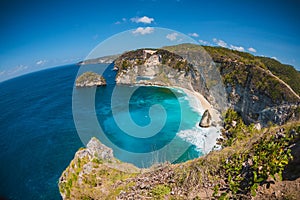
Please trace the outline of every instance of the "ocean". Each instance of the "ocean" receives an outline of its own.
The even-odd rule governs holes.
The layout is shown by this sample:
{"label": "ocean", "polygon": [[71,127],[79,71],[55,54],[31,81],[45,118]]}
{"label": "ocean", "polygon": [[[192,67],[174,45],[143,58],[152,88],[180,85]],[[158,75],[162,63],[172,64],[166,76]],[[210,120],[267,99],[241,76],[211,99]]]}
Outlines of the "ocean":
{"label": "ocean", "polygon": [[[140,167],[146,167],[156,162],[168,160],[174,163],[185,161],[202,155],[203,138],[204,131],[196,127],[200,119],[199,108],[195,108],[190,97],[185,94],[183,90],[148,86],[135,87],[125,86],[116,86],[114,82],[115,72],[109,69],[104,74],[108,84],[104,87],[80,89],[73,90],[75,79],[80,66],[74,65],[69,65],[49,69],[29,74],[0,83],[0,135],[1,139],[0,144],[0,197],[7,199],[61,199],[57,185],[59,177],[73,158],[76,151],[83,146],[82,135],[77,133],[78,123],[74,121],[74,93],[80,97],[90,90],[95,90],[95,112],[100,126],[110,142],[105,144],[112,147],[117,158],[123,161],[132,163]],[[155,156],[141,162],[139,158],[127,156],[126,152],[132,152],[136,154],[145,154],[162,149],[167,145],[173,143],[167,152],[179,151],[181,156],[175,158],[166,153],[161,160]],[[128,121],[128,116],[140,127],[144,128],[151,124],[159,124],[163,121],[163,127],[159,129],[159,133],[150,137],[142,136],[148,131],[138,131],[132,135],[125,132],[133,128]],[[114,103],[112,103],[112,91],[117,90],[127,94],[134,90],[128,101],[124,101],[122,95],[117,96]],[[150,110],[160,104],[161,113],[165,114],[165,117]],[[91,110],[86,110],[82,104],[82,108],[75,112],[82,112],[80,116],[84,116]],[[83,129],[98,136],[87,124]],[[125,151],[116,150],[115,146]],[[180,149],[184,146],[188,149]],[[152,126],[153,130],[158,127]],[[101,136],[97,137],[101,140]]]}

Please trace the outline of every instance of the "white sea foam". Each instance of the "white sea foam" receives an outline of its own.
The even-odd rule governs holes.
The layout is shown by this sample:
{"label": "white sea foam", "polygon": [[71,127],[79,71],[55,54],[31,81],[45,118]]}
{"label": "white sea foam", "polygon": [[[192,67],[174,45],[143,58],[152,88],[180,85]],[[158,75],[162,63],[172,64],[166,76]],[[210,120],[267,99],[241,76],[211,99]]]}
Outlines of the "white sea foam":
{"label": "white sea foam", "polygon": [[203,128],[197,127],[193,127],[195,128],[180,131],[177,135],[178,136],[182,139],[190,143],[196,147],[196,150],[204,154],[208,153],[214,149],[218,149],[219,148],[216,144],[217,138],[219,138],[220,134],[220,128],[216,127]]}
{"label": "white sea foam", "polygon": [[[221,148],[216,144],[217,140],[221,135],[220,130],[221,127],[216,127],[202,128],[198,126],[199,122],[197,122],[193,128],[185,130],[181,130],[177,135],[178,136],[185,141],[190,143],[196,147],[196,150],[204,154],[208,153],[214,149],[216,149]],[[192,94],[187,92],[186,95],[188,101],[193,110],[197,112],[201,117],[204,111],[204,110],[199,99]]]}

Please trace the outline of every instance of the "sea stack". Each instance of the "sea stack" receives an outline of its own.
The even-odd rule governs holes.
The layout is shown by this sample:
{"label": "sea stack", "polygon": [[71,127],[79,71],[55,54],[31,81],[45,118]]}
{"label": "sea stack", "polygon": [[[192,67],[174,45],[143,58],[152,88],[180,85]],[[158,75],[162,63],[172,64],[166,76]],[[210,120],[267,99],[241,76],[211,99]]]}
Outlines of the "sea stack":
{"label": "sea stack", "polygon": [[100,86],[104,86],[106,85],[106,81],[103,76],[100,75],[96,73],[92,72],[85,72],[76,79],[76,87],[87,87]]}
{"label": "sea stack", "polygon": [[211,122],[212,118],[211,115],[208,110],[204,110],[206,111],[204,112],[199,124],[200,127],[205,128],[209,127],[211,126]]}

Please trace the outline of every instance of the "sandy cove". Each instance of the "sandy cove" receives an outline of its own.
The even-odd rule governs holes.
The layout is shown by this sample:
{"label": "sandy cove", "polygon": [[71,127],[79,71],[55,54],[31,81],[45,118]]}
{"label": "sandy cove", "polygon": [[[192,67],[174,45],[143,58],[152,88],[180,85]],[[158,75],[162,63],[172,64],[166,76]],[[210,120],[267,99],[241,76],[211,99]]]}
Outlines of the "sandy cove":
{"label": "sandy cove", "polygon": [[[196,98],[201,105],[200,106],[204,111],[203,112],[206,110],[208,110],[212,117],[212,121],[216,122],[217,123],[221,121],[221,116],[220,112],[213,108],[213,107],[203,95],[198,92],[184,88],[178,87],[174,87],[172,88],[177,88],[185,92],[188,96]],[[199,108],[199,104],[198,107]],[[202,112],[201,114],[203,114]]]}

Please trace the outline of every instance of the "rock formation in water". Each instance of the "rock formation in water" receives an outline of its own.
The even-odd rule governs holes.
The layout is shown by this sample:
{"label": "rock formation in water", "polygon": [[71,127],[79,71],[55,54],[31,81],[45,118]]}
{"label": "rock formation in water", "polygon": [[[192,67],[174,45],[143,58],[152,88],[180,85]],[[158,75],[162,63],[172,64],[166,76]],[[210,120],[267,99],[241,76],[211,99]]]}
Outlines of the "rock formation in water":
{"label": "rock formation in water", "polygon": [[211,123],[212,117],[208,110],[204,110],[206,111],[204,112],[200,121],[199,126],[203,128],[206,128],[211,126]]}
{"label": "rock formation in water", "polygon": [[96,73],[92,72],[85,72],[76,79],[76,87],[87,87],[100,86],[104,86],[106,85],[106,81],[103,76],[100,75]]}

